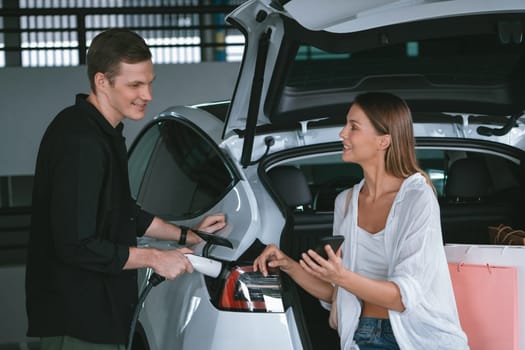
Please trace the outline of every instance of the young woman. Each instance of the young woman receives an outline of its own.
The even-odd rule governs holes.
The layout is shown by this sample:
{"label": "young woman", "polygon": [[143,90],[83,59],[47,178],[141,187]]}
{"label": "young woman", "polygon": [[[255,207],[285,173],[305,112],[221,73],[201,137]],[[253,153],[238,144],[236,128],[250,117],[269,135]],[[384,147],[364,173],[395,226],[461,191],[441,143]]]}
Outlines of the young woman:
{"label": "young woman", "polygon": [[336,253],[327,244],[328,259],[324,259],[312,250],[305,252],[299,262],[294,261],[274,245],[269,245],[254,262],[254,268],[266,275],[268,266],[280,268],[311,294],[324,301],[333,302],[332,310],[336,315],[334,323],[340,333],[342,349],[468,349],[466,334],[461,330],[442,240],[439,206],[433,187],[427,176],[418,166],[416,161],[411,113],[405,102],[393,94],[374,92],[357,96],[347,115],[346,125],[340,133],[343,145],[342,161],[357,163],[363,168],[364,178],[360,183],[338,195],[335,202],[334,219],[334,233],[346,236],[343,245]]}

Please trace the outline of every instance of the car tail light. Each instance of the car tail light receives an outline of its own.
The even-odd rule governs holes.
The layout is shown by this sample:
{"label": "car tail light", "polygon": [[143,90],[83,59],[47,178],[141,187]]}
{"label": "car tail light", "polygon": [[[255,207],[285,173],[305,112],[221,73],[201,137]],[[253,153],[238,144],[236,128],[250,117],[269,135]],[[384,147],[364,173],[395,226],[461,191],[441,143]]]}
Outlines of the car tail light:
{"label": "car tail light", "polygon": [[252,266],[244,266],[242,267],[235,267],[228,276],[221,295],[219,306],[224,309],[229,309],[238,311],[257,312],[283,312],[284,308],[282,300],[280,270],[271,270],[266,277],[259,272],[254,272]]}

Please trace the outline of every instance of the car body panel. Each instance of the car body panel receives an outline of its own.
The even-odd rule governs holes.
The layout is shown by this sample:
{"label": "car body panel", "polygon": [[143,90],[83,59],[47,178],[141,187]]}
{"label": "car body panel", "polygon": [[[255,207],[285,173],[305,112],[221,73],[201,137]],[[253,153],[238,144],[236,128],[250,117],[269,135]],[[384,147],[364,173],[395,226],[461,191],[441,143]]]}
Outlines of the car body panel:
{"label": "car body panel", "polygon": [[[302,349],[295,336],[297,332],[293,313],[289,310],[283,313],[262,313],[222,312],[210,303],[210,298],[206,291],[204,279],[197,271],[193,273],[181,276],[175,280],[162,283],[152,290],[146,301],[141,317],[141,321],[145,328],[151,350],[178,349],[208,349],[212,350],[231,349]],[[181,290],[185,291],[182,295]]]}
{"label": "car body panel", "polygon": [[[277,1],[251,0],[241,5],[227,17],[245,34],[246,42],[242,65],[225,120],[210,113],[213,106],[204,104],[187,107],[172,107],[161,113],[147,126],[136,142],[147,142],[147,130],[163,123],[181,124],[214,150],[235,181],[208,207],[165,218],[177,224],[194,226],[207,214],[221,212],[226,214],[227,226],[216,234],[230,241],[234,247],[208,246],[203,242],[192,248],[198,256],[204,254],[223,263],[225,269],[252,261],[255,254],[266,244],[282,245],[294,227],[294,214],[317,210],[324,186],[333,186],[334,192],[327,191],[332,206],[334,193],[342,189],[337,177],[351,172],[341,160],[342,147],[339,133],[345,122],[345,114],[355,95],[364,91],[387,90],[406,98],[413,112],[417,152],[430,154],[425,161],[431,164],[429,174],[443,203],[448,167],[454,159],[472,155],[483,158],[495,158],[511,170],[494,167],[494,177],[502,180],[504,189],[513,191],[515,186],[523,186],[522,180],[507,180],[525,170],[525,101],[522,66],[515,76],[504,77],[495,73],[493,81],[469,76],[445,75],[439,84],[421,74],[374,74],[374,69],[353,86],[288,85],[288,72],[301,45],[306,44],[345,54],[351,47],[371,49],[387,47],[394,42],[404,44],[407,38],[418,40],[450,31],[456,36],[481,30],[509,36],[511,42],[525,29],[525,2],[512,0],[498,2],[466,0],[434,1],[357,1],[335,0],[330,3],[308,0]],[[249,349],[253,350],[282,349],[314,349],[314,339],[297,296],[298,288],[287,284],[282,288],[284,312],[258,312],[220,309],[216,300],[226,274],[211,279],[195,271],[157,286],[145,302],[140,320],[151,349]],[[303,207],[289,208],[273,185],[267,173],[278,166],[291,166],[306,170],[314,201]],[[312,231],[331,232],[332,207],[318,212],[321,221],[311,224]],[[142,238],[139,245],[168,249],[178,248],[177,242],[165,242]],[[145,199],[149,183],[141,178],[132,182],[140,202]],[[521,38],[508,50],[523,63],[525,46]],[[151,162],[145,155],[144,164],[135,159],[133,168],[138,173]],[[139,287],[145,288],[150,270],[142,270]],[[498,25],[509,18],[513,28],[497,30]],[[492,72],[490,62],[475,62],[488,67],[486,72]],[[464,28],[459,28],[463,15],[467,15]],[[513,27],[517,22],[522,25],[521,31]],[[319,318],[319,325],[325,324],[325,318]],[[225,110],[227,102],[222,102],[221,110]],[[361,180],[354,173],[352,181]],[[314,69],[319,62],[312,60]],[[448,23],[447,16],[455,17]]]}

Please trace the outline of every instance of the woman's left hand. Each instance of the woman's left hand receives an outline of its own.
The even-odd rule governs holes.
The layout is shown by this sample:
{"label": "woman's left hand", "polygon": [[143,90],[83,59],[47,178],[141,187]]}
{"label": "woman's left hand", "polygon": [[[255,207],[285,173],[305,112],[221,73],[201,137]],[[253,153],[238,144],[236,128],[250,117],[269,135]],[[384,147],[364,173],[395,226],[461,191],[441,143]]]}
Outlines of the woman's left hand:
{"label": "woman's left hand", "polygon": [[314,250],[310,249],[305,253],[303,253],[299,262],[302,268],[308,273],[320,279],[333,284],[336,285],[343,273],[344,269],[342,262],[342,246],[337,251],[337,253],[333,251],[332,247],[326,244],[325,249],[329,259],[325,259],[315,252]]}

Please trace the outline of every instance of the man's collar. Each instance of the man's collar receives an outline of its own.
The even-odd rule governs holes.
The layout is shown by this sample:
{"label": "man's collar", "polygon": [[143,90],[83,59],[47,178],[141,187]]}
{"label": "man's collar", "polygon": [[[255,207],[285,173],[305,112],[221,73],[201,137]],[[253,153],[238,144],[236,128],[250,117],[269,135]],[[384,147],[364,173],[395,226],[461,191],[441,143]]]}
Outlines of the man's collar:
{"label": "man's collar", "polygon": [[114,128],[109,122],[97,108],[87,100],[88,95],[84,94],[76,94],[76,105],[89,110],[90,115],[101,128],[103,131],[112,136],[116,136],[123,137],[122,133],[123,133],[124,124],[121,122]]}

